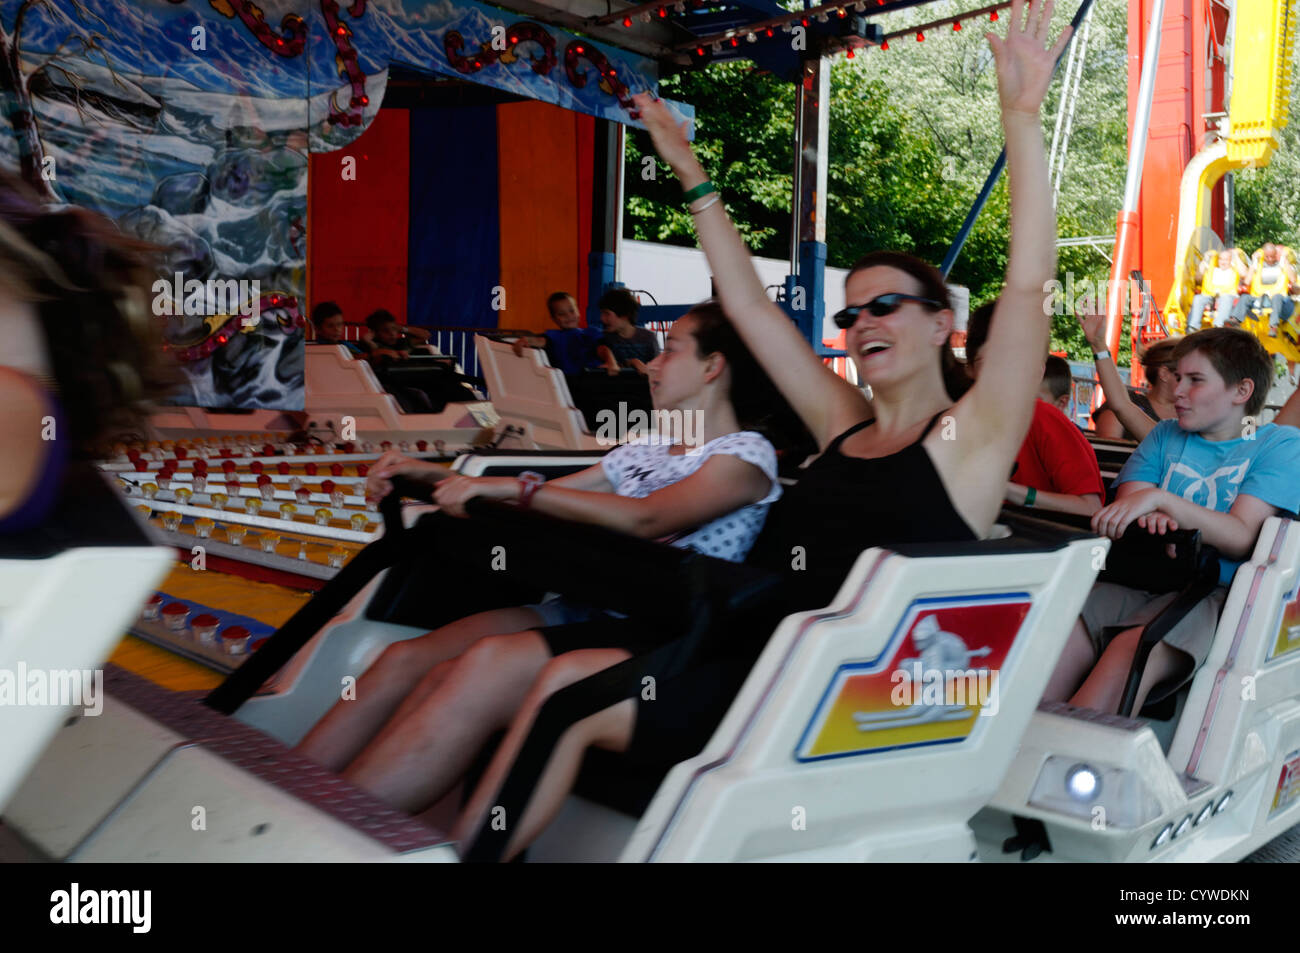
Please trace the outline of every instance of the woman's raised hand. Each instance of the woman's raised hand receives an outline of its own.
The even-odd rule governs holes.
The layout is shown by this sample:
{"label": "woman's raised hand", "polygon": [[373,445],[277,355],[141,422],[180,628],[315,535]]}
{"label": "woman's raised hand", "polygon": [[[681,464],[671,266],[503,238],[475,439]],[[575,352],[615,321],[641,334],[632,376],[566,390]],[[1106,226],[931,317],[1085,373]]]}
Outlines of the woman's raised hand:
{"label": "woman's raised hand", "polygon": [[1077,316],[1087,341],[1092,348],[1096,351],[1108,349],[1105,339],[1105,325],[1106,315],[1103,309],[1098,308],[1087,310],[1082,310],[1078,312]]}
{"label": "woman's raised hand", "polygon": [[1030,5],[1020,0],[1014,0],[1008,20],[1008,33],[1004,40],[991,32],[987,36],[996,64],[1002,113],[1029,113],[1037,116],[1053,75],[1054,66],[1073,29],[1067,25],[1053,46],[1047,48],[1054,3],[1050,0]]}
{"label": "woman's raised hand", "polygon": [[695,159],[686,136],[689,122],[678,123],[677,119],[664,102],[648,93],[639,93],[632,96],[643,123],[650,134],[657,153],[677,172]]}

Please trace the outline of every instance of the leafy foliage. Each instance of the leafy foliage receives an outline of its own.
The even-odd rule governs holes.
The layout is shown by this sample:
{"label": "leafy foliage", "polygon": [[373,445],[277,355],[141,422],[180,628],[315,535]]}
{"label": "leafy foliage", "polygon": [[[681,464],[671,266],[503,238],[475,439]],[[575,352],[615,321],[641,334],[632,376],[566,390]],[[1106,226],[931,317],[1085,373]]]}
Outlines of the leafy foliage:
{"label": "leafy foliage", "polygon": [[[888,51],[874,50],[850,60],[835,56],[832,67],[827,212],[827,265],[845,268],[868,250],[898,248],[937,263],[943,258],[1002,146],[994,67],[982,30],[969,23],[963,31],[930,35],[925,43],[899,38]],[[790,252],[794,87],[754,68],[747,61],[732,61],[667,79],[660,85],[665,95],[697,106],[696,148],[749,247],[757,254],[784,259]],[[1096,0],[1093,7],[1057,209],[1059,236],[1112,236],[1122,196],[1127,160],[1127,4],[1122,0]],[[1293,125],[1269,167],[1237,175],[1237,243],[1253,248],[1267,240],[1296,242],[1295,223],[1300,221],[1300,125]],[[652,154],[646,133],[629,130],[625,232],[631,238],[694,245],[694,230],[670,171],[660,162],[651,181],[642,175],[644,157]],[[1004,176],[996,185],[951,273],[952,280],[970,288],[973,307],[998,295],[1006,266],[1008,201]],[[1109,278],[1109,261],[1092,246],[1060,248],[1059,274],[1103,283]],[[946,0],[880,19],[887,32],[971,8],[971,3]],[[1054,317],[1051,347],[1077,360],[1091,355],[1072,314]],[[1051,143],[1063,91],[1064,63],[1043,107],[1045,141]],[[1300,96],[1295,96],[1292,113],[1300,116]]]}

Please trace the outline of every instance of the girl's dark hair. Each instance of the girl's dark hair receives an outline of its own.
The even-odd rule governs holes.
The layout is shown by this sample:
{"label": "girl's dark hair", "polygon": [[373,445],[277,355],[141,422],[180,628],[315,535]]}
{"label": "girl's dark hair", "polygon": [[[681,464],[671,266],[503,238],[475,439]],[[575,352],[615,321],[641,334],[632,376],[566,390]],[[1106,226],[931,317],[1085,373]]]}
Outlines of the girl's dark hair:
{"label": "girl's dark hair", "polygon": [[82,208],[44,206],[28,186],[12,173],[0,171],[0,281],[10,293],[34,303],[59,400],[65,413],[65,431],[75,455],[101,454],[108,442],[143,425],[151,401],[173,392],[180,380],[175,365],[162,357],[162,325],[152,316],[150,291],[156,248],[122,234],[111,221]]}
{"label": "girl's dark hair", "polygon": [[1160,366],[1170,367],[1174,365],[1173,353],[1179,339],[1173,338],[1164,338],[1149,345],[1142,353],[1140,360],[1145,375],[1148,382],[1153,385],[1158,381],[1158,373]]}
{"label": "girl's dark hair", "polygon": [[[846,281],[858,272],[877,267],[890,267],[904,272],[914,278],[920,287],[919,295],[940,303],[938,308],[926,306],[931,311],[948,310],[952,308],[951,297],[942,274],[931,264],[910,254],[894,251],[875,251],[867,254],[854,263],[846,276]],[[940,367],[944,385],[951,399],[957,400],[969,389],[972,383],[962,364],[956,357],[949,342],[940,347]]]}
{"label": "girl's dark hair", "polygon": [[694,319],[693,333],[698,356],[704,358],[713,353],[721,353],[726,359],[731,372],[730,399],[738,420],[743,427],[764,433],[779,451],[801,459],[817,450],[816,442],[803,423],[743,342],[718,302],[712,298],[693,306],[685,315]]}
{"label": "girl's dark hair", "polygon": [[386,309],[378,309],[369,315],[365,320],[366,326],[372,331],[377,331],[386,324],[397,320],[394,314]]}

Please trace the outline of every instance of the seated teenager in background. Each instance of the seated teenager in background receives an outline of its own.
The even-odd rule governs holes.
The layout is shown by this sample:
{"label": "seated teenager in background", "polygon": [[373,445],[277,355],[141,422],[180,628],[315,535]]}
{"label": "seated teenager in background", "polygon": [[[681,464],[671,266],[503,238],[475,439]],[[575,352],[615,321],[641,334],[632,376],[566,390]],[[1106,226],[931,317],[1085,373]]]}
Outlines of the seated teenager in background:
{"label": "seated teenager in background", "polygon": [[[392,313],[383,308],[369,314],[365,321],[368,337],[361,343],[366,349],[365,358],[371,365],[380,383],[388,393],[392,394],[406,413],[434,413],[445,407],[448,395],[440,392],[431,382],[413,382],[409,380],[397,380],[388,373],[390,368],[406,360],[418,348],[420,353],[425,353],[429,332],[422,328],[402,327]],[[451,399],[460,399],[458,394]]]}
{"label": "seated teenager in background", "polygon": [[547,298],[547,307],[551,319],[557,328],[545,331],[542,336],[526,335],[516,340],[512,345],[516,355],[522,357],[525,347],[544,347],[551,365],[567,376],[579,375],[586,369],[600,367],[602,362],[597,353],[602,333],[601,328],[579,327],[581,319],[576,300],[569,293],[555,292]]}
{"label": "seated teenager in background", "polygon": [[[1174,394],[1176,383],[1171,356],[1178,338],[1166,338],[1152,343],[1143,351],[1140,360],[1147,383],[1145,392],[1123,385],[1110,358],[1105,335],[1105,314],[1080,314],[1080,321],[1089,344],[1095,355],[1107,355],[1098,359],[1098,372],[1106,399],[1092,415],[1096,435],[1109,439],[1141,440],[1160,420],[1175,419]],[[1108,365],[1103,374],[1103,364]]]}
{"label": "seated teenager in background", "polygon": [[429,332],[422,328],[401,325],[393,314],[385,309],[378,309],[367,316],[365,323],[370,332],[370,348],[369,352],[372,356],[396,360],[403,360],[418,348],[423,352],[429,340]]}
{"label": "seated teenager in background", "polygon": [[616,373],[623,368],[632,368],[643,376],[647,375],[646,365],[658,355],[659,349],[655,335],[647,329],[637,327],[635,322],[640,306],[633,294],[625,289],[614,289],[605,293],[598,303],[601,319],[605,329],[598,352],[608,371]]}
{"label": "seated teenager in background", "polygon": [[0,338],[5,344],[0,356],[0,438],[6,457],[0,469],[0,534],[18,533],[42,525],[56,509],[64,475],[73,463],[89,469],[88,461],[107,452],[109,442],[139,427],[146,411],[145,402],[169,392],[179,382],[173,366],[162,360],[160,333],[151,316],[148,291],[153,279],[145,245],[123,236],[111,222],[80,208],[46,209],[23,181],[0,171]]}
{"label": "seated teenager in background", "polygon": [[[1273,374],[1272,360],[1254,336],[1237,329],[1214,328],[1181,338],[1171,357],[1176,366],[1178,419],[1162,421],[1143,439],[1117,477],[1117,501],[1093,515],[1093,530],[1118,540],[1134,521],[1153,535],[1180,529],[1200,529],[1203,542],[1217,548],[1221,557],[1219,586],[1164,637],[1149,657],[1134,709],[1168,696],[1191,678],[1207,656],[1230,583],[1238,566],[1251,555],[1265,519],[1294,512],[1300,504],[1300,431],[1275,424],[1254,427]],[[1159,595],[1109,583],[1097,583],[1088,597],[1044,697],[1110,713],[1116,712],[1143,627],[1173,601],[1177,593]]]}
{"label": "seated teenager in background", "polygon": [[[1088,516],[1100,509],[1105,493],[1096,456],[1086,438],[1059,410],[1039,397],[1035,402],[1032,422],[1016,457],[1016,464],[1006,491],[1006,501],[1013,503]],[[970,373],[978,382],[994,310],[997,299],[974,310],[969,319],[966,343],[966,356]]]}

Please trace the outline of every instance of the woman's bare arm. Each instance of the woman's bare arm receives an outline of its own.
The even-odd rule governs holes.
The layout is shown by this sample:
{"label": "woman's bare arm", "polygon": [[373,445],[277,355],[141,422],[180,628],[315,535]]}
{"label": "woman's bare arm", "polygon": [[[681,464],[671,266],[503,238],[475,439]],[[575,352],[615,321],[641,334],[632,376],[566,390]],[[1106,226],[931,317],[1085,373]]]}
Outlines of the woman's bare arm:
{"label": "woman's bare arm", "polygon": [[[697,527],[763,498],[771,490],[771,481],[759,468],[732,455],[720,454],[711,457],[692,475],[639,499],[610,493],[583,492],[551,481],[538,489],[531,500],[531,509],[562,519],[597,525],[645,538],[654,539]],[[517,479],[456,477],[439,484],[436,493],[437,502],[454,515],[462,515],[464,502],[475,497],[514,502],[520,499],[521,485]]]}
{"label": "woman's bare arm", "polygon": [[[1113,360],[1104,357],[1094,363],[1109,409],[1136,440],[1141,441],[1157,424],[1133,402],[1128,389],[1121,378]],[[1079,319],[1087,340],[1095,354],[1108,350],[1104,337],[1104,313],[1079,315]]]}
{"label": "woman's bare arm", "polygon": [[[767,297],[749,252],[728,217],[721,201],[714,202],[693,217],[713,275],[720,302],[741,338],[824,450],[837,434],[867,417],[868,412],[862,392],[838,376],[821,362],[788,316]],[[684,124],[680,129],[666,105],[644,93],[633,97],[660,156],[671,165],[685,191],[709,180],[687,142]]]}
{"label": "woman's bare arm", "polygon": [[1006,285],[995,310],[984,350],[982,371],[970,391],[954,407],[951,440],[933,432],[925,442],[956,506],[978,530],[991,526],[1003,499],[1006,482],[989,479],[970,480],[967,475],[1006,473],[1028,431],[1042,374],[1042,361],[1047,349],[1049,326],[1043,308],[1044,291],[1055,276],[1056,219],[1051,199],[1040,107],[1051,80],[1054,64],[1070,35],[1068,27],[1050,48],[1048,42],[1053,4],[1051,0],[1026,12],[1022,1],[1013,2],[1006,40],[988,35],[997,65],[999,92],[1006,145],[1010,208],[1010,239]]}

